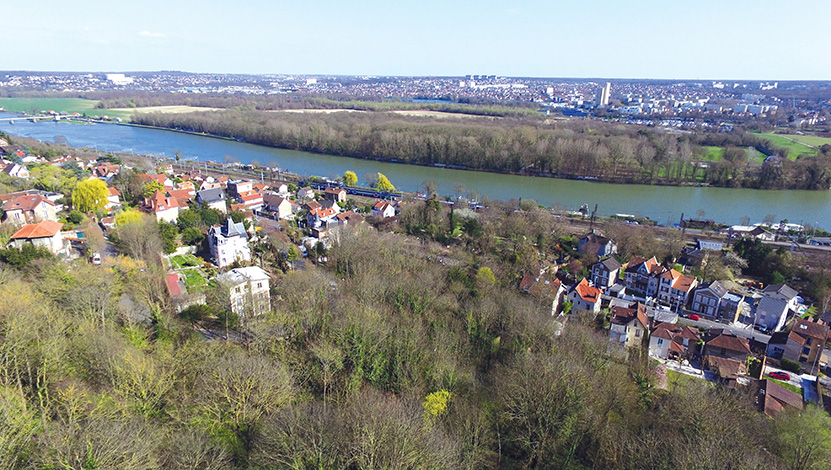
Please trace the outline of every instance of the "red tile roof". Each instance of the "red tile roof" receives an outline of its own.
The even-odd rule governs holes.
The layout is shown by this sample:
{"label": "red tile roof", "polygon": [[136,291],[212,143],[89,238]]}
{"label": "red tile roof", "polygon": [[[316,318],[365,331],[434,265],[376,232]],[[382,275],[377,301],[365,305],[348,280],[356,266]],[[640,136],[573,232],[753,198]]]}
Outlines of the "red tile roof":
{"label": "red tile roof", "polygon": [[179,275],[175,273],[170,273],[166,275],[166,282],[167,288],[171,297],[176,297],[182,295],[181,289],[179,285]]}
{"label": "red tile roof", "polygon": [[39,204],[44,203],[55,206],[53,202],[40,195],[30,195],[26,196],[19,196],[11,199],[3,205],[3,210],[8,211],[16,210],[31,211],[35,209]]}
{"label": "red tile roof", "polygon": [[37,224],[29,224],[25,225],[12,235],[11,239],[29,239],[51,237],[59,233],[64,224],[48,220],[45,220]]}
{"label": "red tile roof", "polygon": [[586,278],[583,278],[574,288],[583,300],[587,302],[594,303],[598,302],[600,299],[601,292],[598,288],[590,286]]}

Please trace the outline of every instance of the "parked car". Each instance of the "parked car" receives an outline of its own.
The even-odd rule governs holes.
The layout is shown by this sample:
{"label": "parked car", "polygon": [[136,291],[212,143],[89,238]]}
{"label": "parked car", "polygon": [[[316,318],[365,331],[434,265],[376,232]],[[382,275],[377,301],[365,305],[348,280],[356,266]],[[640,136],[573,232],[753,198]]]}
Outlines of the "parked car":
{"label": "parked car", "polygon": [[92,264],[97,266],[102,264],[101,256],[100,253],[93,253],[91,258]]}
{"label": "parked car", "polygon": [[770,377],[781,380],[788,381],[791,379],[790,375],[784,372],[775,371],[768,374]]}
{"label": "parked car", "polygon": [[690,314],[688,318],[694,321],[698,321],[700,319],[699,315],[695,314],[692,314],[691,316]]}

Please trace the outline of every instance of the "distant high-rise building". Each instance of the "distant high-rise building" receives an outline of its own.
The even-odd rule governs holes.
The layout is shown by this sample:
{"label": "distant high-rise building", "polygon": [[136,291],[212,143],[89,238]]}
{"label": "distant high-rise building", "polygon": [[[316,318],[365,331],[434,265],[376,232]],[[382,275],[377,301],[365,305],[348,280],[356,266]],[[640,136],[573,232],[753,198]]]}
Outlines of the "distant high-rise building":
{"label": "distant high-rise building", "polygon": [[610,97],[610,84],[611,83],[607,82],[601,91],[600,97],[598,102],[598,106],[608,106]]}

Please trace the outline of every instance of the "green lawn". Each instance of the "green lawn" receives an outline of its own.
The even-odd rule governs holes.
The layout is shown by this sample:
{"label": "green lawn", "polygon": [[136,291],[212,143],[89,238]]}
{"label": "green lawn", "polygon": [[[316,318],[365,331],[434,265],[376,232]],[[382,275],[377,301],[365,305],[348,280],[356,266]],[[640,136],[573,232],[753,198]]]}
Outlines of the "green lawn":
{"label": "green lawn", "polygon": [[709,384],[709,382],[702,378],[694,377],[686,374],[680,373],[669,368],[666,369],[667,377],[667,384],[668,388],[674,386],[674,385],[683,387],[691,383],[699,383],[703,382]]}
{"label": "green lawn", "polygon": [[[796,141],[799,138],[812,137],[814,136],[786,136],[768,133],[760,133],[756,135],[769,141],[777,146],[785,148],[788,150],[788,159],[795,160],[800,155],[805,154],[813,156],[817,155],[818,151],[815,149],[804,143]],[[822,139],[817,137],[814,139]]]}
{"label": "green lawn", "polygon": [[794,140],[816,147],[820,147],[823,145],[827,144],[831,145],[831,138],[808,135],[788,135],[788,137]]}
{"label": "green lawn", "polygon": [[185,255],[177,255],[170,258],[171,265],[175,269],[180,269],[191,266],[200,266],[202,263],[196,258],[193,255],[187,254]]}
{"label": "green lawn", "polygon": [[719,161],[723,158],[724,152],[724,148],[716,146],[702,146],[705,152],[702,157],[702,159],[710,161]]}
{"label": "green lawn", "polygon": [[76,112],[90,116],[106,115],[112,117],[128,118],[134,113],[131,111],[120,111],[95,108],[99,101],[79,98],[0,98],[0,107],[10,112],[23,112],[30,113],[34,111],[48,111],[50,110],[61,113],[74,113]]}
{"label": "green lawn", "polygon": [[190,292],[192,288],[197,288],[205,286],[208,284],[207,280],[203,277],[198,267],[193,269],[183,270],[182,273],[185,279],[184,282]]}
{"label": "green lawn", "polygon": [[776,383],[791,391],[795,392],[801,396],[803,396],[803,389],[786,382],[769,377],[763,377],[766,379]]}

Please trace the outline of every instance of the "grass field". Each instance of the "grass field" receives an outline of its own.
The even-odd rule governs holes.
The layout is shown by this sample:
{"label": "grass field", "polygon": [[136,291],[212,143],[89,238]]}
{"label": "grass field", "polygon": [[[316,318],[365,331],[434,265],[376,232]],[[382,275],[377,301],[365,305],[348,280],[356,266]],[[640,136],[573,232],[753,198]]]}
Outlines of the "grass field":
{"label": "grass field", "polygon": [[113,118],[117,117],[125,120],[137,112],[152,112],[173,113],[216,110],[218,108],[199,108],[187,106],[165,106],[141,108],[114,108],[110,109],[96,108],[98,101],[78,98],[0,98],[0,106],[9,112],[24,113],[38,112],[51,110],[60,113],[73,113],[77,112],[89,116],[107,116]]}
{"label": "grass field", "polygon": [[185,279],[185,284],[189,291],[194,288],[202,287],[207,285],[207,281],[202,275],[198,268],[183,270],[182,273]]}
{"label": "grass field", "polygon": [[723,147],[713,146],[702,146],[705,152],[702,158],[709,161],[720,161],[723,157],[725,149]]}
{"label": "grass field", "polygon": [[814,147],[820,147],[823,145],[827,144],[831,145],[831,138],[808,135],[788,135],[787,137],[799,142],[801,142]]}
{"label": "grass field", "polygon": [[[701,156],[702,160],[713,161],[719,161],[723,158],[725,149],[723,147],[713,146],[701,146],[704,152]],[[762,163],[766,157],[765,155],[754,148],[750,147],[745,150],[748,152],[748,158],[751,163]]]}
{"label": "grass field", "polygon": [[[808,144],[796,140],[814,136],[786,136],[768,133],[759,133],[758,136],[769,141],[773,144],[788,149],[788,159],[795,160],[800,155],[805,154],[813,156],[817,155],[818,151],[817,149],[810,146],[815,144]],[[827,139],[827,143],[831,143],[831,139]],[[814,139],[822,139],[824,138],[814,137]]]}
{"label": "grass field", "polygon": [[197,107],[180,105],[178,106],[159,106],[135,108],[112,108],[101,111],[125,113],[131,114],[136,113],[160,113],[164,114],[197,112],[206,111],[216,111],[221,109],[219,108]]}
{"label": "grass field", "polygon": [[97,101],[78,98],[0,98],[0,107],[10,112],[18,112],[47,111],[51,110],[61,113],[73,113],[75,112],[91,114],[99,114],[95,107],[98,103]]}
{"label": "grass field", "polygon": [[199,260],[192,255],[186,254],[188,255],[177,255],[170,258],[170,263],[174,269],[180,269],[191,266],[198,266],[202,264]]}

